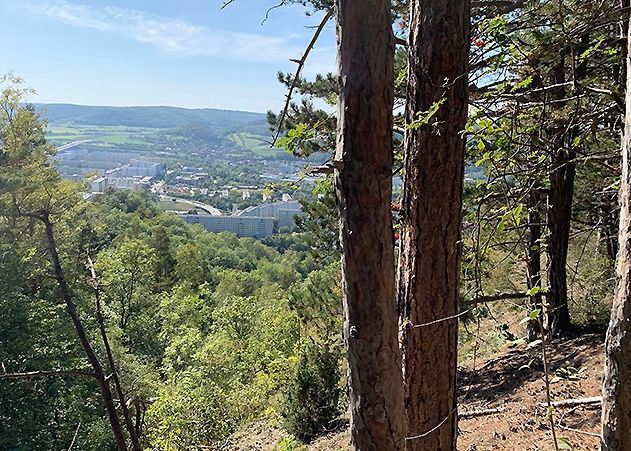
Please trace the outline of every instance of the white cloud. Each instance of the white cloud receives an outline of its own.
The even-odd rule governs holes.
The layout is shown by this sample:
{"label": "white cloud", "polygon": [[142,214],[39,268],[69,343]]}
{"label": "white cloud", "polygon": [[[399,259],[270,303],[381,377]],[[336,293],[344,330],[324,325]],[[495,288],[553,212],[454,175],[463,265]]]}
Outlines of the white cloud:
{"label": "white cloud", "polygon": [[170,54],[188,56],[218,56],[247,61],[282,61],[300,54],[301,48],[290,41],[296,36],[276,37],[256,34],[231,32],[212,29],[208,27],[176,19],[156,15],[137,10],[114,7],[95,8],[87,5],[70,3],[66,0],[46,0],[28,3],[30,11],[34,13],[47,16],[71,25],[120,34],[141,43],[157,47],[162,51]]}

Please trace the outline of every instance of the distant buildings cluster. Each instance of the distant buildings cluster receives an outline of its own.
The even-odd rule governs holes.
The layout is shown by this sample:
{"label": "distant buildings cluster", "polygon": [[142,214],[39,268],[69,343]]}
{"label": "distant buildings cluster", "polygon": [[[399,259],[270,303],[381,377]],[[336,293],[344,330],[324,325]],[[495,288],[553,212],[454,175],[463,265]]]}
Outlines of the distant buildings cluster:
{"label": "distant buildings cluster", "polygon": [[273,203],[250,207],[231,216],[214,216],[206,214],[185,214],[179,215],[187,222],[193,224],[199,224],[209,231],[214,233],[226,231],[233,233],[240,237],[248,237],[261,238],[269,236],[274,233],[274,226],[276,222],[278,227],[288,227],[290,228],[294,226],[294,217],[301,213],[300,204],[296,201],[286,201]]}
{"label": "distant buildings cluster", "polygon": [[[97,173],[98,177],[91,180],[89,185],[90,191],[87,196],[102,193],[112,188],[138,190],[151,187],[157,178],[161,178],[165,169],[163,164],[142,159],[139,154],[133,153],[91,149],[80,146],[64,148],[54,158],[54,164],[63,177],[77,181],[84,181],[87,174]],[[199,214],[192,211],[184,214],[177,214],[187,222],[200,225],[210,232],[231,232],[240,237],[262,238],[272,235],[277,227],[294,227],[294,217],[301,213],[301,207],[297,201],[293,201],[289,195],[285,194],[282,202],[270,203],[249,207],[230,216],[222,216],[217,209],[191,200],[191,210],[201,210],[205,213]],[[199,168],[184,167],[182,176],[176,178],[177,182],[185,186],[195,185],[198,181],[207,179],[210,175]],[[242,195],[244,199],[250,196],[249,189],[256,189],[256,186],[242,186]],[[223,188],[212,193],[228,198],[229,193],[228,189]],[[269,195],[263,195],[263,202],[269,200]],[[206,188],[206,196],[211,194]]]}
{"label": "distant buildings cluster", "polygon": [[215,233],[222,232],[230,232],[235,234],[239,237],[246,237],[263,238],[272,235],[274,231],[274,217],[249,217],[227,216],[217,216],[194,214],[179,215],[187,222],[191,224],[199,224],[204,227],[207,231]]}
{"label": "distant buildings cluster", "polygon": [[301,207],[299,202],[295,201],[284,201],[249,207],[235,214],[238,217],[272,217],[277,221],[278,227],[294,227],[294,217],[301,213]]}
{"label": "distant buildings cluster", "polygon": [[93,180],[90,185],[91,192],[96,193],[105,192],[108,188],[140,190],[150,186],[153,180],[162,175],[165,166],[161,163],[139,159],[139,155],[133,153],[86,149],[74,147],[65,150],[54,156],[54,163],[63,177],[77,181],[83,181],[86,174],[96,173],[100,176]]}

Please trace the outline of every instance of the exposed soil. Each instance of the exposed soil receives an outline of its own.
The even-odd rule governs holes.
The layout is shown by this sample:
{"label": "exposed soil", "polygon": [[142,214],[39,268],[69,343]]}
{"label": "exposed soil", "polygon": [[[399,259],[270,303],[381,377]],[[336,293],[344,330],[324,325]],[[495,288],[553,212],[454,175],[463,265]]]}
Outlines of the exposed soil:
{"label": "exposed soil", "polygon": [[[502,411],[471,418],[460,418],[459,425],[458,449],[462,451],[520,450],[554,450],[547,410],[543,367],[540,345],[532,348],[522,347],[499,353],[475,368],[468,361],[469,369],[461,368],[459,374],[459,413],[489,409],[497,409]],[[551,396],[553,401],[600,396],[604,353],[604,335],[588,334],[572,338],[556,339],[547,344],[551,385]],[[599,440],[600,404],[588,404],[578,406],[554,408],[553,415],[557,425],[556,432],[562,449],[585,450],[599,450]],[[287,435],[278,428],[271,428],[262,421],[243,431],[232,449],[269,451],[282,449],[279,442]],[[283,449],[298,449],[306,451],[325,450],[337,451],[351,449],[348,430],[329,433],[310,444],[299,448],[287,447]]]}
{"label": "exposed soil", "polygon": [[[505,408],[502,413],[459,420],[460,435],[457,449],[474,451],[493,450],[554,450],[546,406],[541,404],[546,402],[546,395],[540,346],[532,349],[516,349],[502,354],[488,361],[477,371],[461,371],[460,376],[461,395],[459,405],[459,412],[495,408]],[[551,396],[554,401],[567,399],[595,397],[600,395],[601,390],[604,352],[602,335],[586,335],[573,339],[555,339],[547,346],[551,378]],[[555,408],[553,412],[557,426],[557,437],[565,440],[574,450],[597,450],[599,446],[599,437],[565,429],[569,428],[598,435],[600,418],[600,404],[579,406]],[[566,378],[554,378],[555,374],[565,373]]]}

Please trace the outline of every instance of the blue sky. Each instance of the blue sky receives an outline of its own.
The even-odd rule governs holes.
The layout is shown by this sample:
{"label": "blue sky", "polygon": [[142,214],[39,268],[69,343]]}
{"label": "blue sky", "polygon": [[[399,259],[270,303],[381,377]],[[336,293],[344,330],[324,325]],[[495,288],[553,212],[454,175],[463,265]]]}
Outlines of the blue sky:
{"label": "blue sky", "polygon": [[[58,102],[92,105],[170,105],[194,108],[206,107],[255,111],[277,110],[282,107],[285,90],[276,80],[276,71],[294,71],[296,66],[287,59],[300,57],[313,32],[310,28],[318,24],[322,15],[307,17],[303,6],[291,6],[274,9],[265,23],[261,24],[267,10],[279,0],[237,0],[221,11],[222,0],[0,0],[0,55],[0,74],[12,71],[38,92],[30,101],[48,103]],[[335,41],[333,21],[325,30],[310,57],[304,75],[335,70]]]}

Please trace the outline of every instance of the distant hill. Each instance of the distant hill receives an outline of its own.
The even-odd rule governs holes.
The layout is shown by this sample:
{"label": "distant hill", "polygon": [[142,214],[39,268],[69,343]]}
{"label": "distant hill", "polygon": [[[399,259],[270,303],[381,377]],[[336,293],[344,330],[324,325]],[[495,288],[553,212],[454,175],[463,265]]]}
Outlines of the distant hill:
{"label": "distant hill", "polygon": [[50,124],[64,124],[158,128],[173,128],[186,126],[190,124],[205,125],[219,131],[226,133],[241,131],[258,132],[266,129],[266,114],[249,112],[214,109],[192,109],[164,106],[129,107],[89,106],[66,104],[36,104],[35,106]]}

